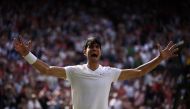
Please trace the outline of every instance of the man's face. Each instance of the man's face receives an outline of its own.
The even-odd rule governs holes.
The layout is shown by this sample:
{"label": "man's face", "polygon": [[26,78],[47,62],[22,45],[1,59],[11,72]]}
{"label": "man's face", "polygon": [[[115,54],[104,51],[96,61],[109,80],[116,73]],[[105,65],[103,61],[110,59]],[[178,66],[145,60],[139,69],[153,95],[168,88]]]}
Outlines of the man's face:
{"label": "man's face", "polygon": [[96,62],[99,61],[101,54],[101,50],[100,45],[96,44],[98,43],[95,43],[91,44],[88,46],[87,47],[84,51],[84,55],[87,57],[88,61],[92,61]]}

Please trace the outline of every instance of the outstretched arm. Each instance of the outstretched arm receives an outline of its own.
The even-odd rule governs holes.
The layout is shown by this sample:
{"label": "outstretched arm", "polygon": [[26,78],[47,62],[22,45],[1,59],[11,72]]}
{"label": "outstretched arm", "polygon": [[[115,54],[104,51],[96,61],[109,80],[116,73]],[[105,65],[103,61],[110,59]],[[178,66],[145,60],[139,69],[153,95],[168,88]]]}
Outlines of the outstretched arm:
{"label": "outstretched arm", "polygon": [[160,54],[156,57],[148,62],[134,69],[123,69],[121,72],[119,79],[120,80],[132,79],[138,77],[142,76],[149,72],[159,65],[161,62],[161,61],[169,59],[169,58],[177,56],[175,53],[178,51],[177,45],[170,41],[168,45],[165,47],[166,48],[162,50],[159,44],[158,46]]}
{"label": "outstretched arm", "polygon": [[[38,59],[32,54],[31,54],[30,50],[31,46],[31,41],[29,41],[26,45],[23,41],[20,35],[17,39],[14,39],[14,47],[17,52],[23,57],[24,57],[27,62],[28,62],[41,73],[47,75],[56,76],[54,77],[65,78],[66,80],[66,72],[64,68],[63,67],[51,66],[50,66],[44,62]],[[33,55],[33,57],[30,56]],[[28,59],[29,57],[29,61]]]}

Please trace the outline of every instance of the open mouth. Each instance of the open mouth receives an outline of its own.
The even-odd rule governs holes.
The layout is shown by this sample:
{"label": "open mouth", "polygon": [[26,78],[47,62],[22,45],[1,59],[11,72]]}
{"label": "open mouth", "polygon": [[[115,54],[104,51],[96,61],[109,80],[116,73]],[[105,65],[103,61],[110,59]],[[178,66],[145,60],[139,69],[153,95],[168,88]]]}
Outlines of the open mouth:
{"label": "open mouth", "polygon": [[91,57],[98,57],[98,55],[96,54],[92,54]]}

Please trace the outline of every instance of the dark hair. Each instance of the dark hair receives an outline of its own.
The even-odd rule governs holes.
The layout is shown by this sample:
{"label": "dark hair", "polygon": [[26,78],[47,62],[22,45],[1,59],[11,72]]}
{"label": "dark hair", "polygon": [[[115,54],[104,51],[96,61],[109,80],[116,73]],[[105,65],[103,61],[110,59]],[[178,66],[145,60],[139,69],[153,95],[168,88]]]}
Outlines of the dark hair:
{"label": "dark hair", "polygon": [[98,37],[96,36],[89,36],[86,41],[83,48],[84,50],[89,46],[93,44],[98,44],[100,47],[101,50],[101,43]]}

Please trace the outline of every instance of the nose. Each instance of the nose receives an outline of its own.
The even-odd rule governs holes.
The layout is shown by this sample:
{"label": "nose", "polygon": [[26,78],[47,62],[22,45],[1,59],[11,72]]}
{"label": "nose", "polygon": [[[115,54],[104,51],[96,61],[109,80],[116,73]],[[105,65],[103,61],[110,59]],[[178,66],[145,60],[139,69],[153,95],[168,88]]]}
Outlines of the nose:
{"label": "nose", "polygon": [[96,50],[97,49],[95,45],[94,47],[93,45],[92,50]]}
{"label": "nose", "polygon": [[92,49],[93,51],[97,51],[99,48],[97,46],[93,46]]}

